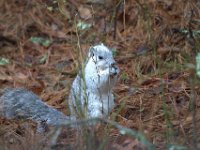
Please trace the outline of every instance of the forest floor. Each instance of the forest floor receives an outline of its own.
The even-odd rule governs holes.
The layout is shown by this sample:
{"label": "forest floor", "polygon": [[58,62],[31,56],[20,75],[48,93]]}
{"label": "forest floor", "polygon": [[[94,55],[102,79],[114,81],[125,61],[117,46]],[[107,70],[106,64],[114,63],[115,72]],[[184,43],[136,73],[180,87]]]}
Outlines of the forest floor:
{"label": "forest floor", "polygon": [[[86,0],[88,1],[74,0],[65,1],[59,0],[1,0],[0,5],[0,89],[11,87],[23,87],[32,91],[48,104],[68,115],[69,114],[66,102],[72,82],[77,73],[81,50],[86,57],[89,47],[102,42],[106,45],[113,49],[115,58],[120,69],[120,73],[118,81],[114,91],[117,106],[112,114],[117,114],[115,121],[125,127],[133,130],[144,135],[149,142],[155,145],[156,149],[200,149],[200,80],[196,74],[196,64],[195,59],[200,48],[200,2],[196,0],[131,0],[127,1],[119,0],[110,0],[106,1],[96,0]],[[81,133],[75,132],[71,129],[63,129],[56,144],[51,149],[114,149],[118,150],[145,149],[146,145],[143,139],[133,138],[108,125],[102,125],[95,128],[91,135],[87,132]],[[1,117],[0,122],[0,149],[50,149],[50,139],[53,137],[51,133],[44,135],[39,134],[35,132],[35,125],[32,121],[12,120],[7,120]]]}

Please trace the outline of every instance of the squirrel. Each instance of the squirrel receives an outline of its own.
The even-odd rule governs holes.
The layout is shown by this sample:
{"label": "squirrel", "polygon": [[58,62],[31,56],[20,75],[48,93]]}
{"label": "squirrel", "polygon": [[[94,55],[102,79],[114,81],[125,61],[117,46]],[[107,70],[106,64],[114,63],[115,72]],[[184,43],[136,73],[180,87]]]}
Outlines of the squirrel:
{"label": "squirrel", "polygon": [[73,82],[72,85],[68,101],[70,112],[71,113],[70,117],[59,111],[49,106],[42,101],[37,95],[32,92],[22,88],[12,89],[6,89],[3,94],[0,98],[0,116],[9,119],[19,119],[21,118],[26,119],[30,119],[38,123],[38,131],[42,130],[41,127],[42,122],[45,121],[47,125],[58,126],[75,119],[83,119],[98,117],[104,117],[108,115],[115,106],[114,101],[114,97],[112,93],[112,89],[115,84],[119,70],[113,57],[111,50],[102,44],[90,47],[86,61]]}
{"label": "squirrel", "polygon": [[112,51],[110,51],[107,47],[102,44],[90,48],[86,62],[83,71],[80,71],[73,83],[68,101],[72,119],[83,118],[88,118],[103,117],[108,115],[111,111],[115,105],[114,102],[114,97],[112,93],[112,89],[117,81],[117,76],[119,72],[119,69],[113,57]]}

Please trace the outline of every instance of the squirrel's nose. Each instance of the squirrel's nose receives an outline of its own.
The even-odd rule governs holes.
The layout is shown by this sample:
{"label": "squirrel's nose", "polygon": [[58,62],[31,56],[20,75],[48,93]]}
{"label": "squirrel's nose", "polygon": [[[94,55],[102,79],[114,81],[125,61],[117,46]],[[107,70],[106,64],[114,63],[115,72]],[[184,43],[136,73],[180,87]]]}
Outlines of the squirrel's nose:
{"label": "squirrel's nose", "polygon": [[112,64],[111,62],[111,67],[115,68],[116,67],[116,63],[114,61]]}
{"label": "squirrel's nose", "polygon": [[112,67],[115,71],[114,70],[114,75],[117,75],[119,73],[119,69],[116,63],[115,62],[111,64],[111,69]]}
{"label": "squirrel's nose", "polygon": [[111,64],[111,67],[115,69],[116,70],[118,70],[117,64],[115,62]]}

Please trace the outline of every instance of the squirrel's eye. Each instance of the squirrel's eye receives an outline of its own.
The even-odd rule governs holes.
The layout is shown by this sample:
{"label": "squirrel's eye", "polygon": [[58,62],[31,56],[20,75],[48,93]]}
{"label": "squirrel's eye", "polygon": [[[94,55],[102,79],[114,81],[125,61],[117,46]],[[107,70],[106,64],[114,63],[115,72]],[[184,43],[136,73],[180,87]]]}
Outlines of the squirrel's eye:
{"label": "squirrel's eye", "polygon": [[101,61],[103,58],[102,56],[98,56],[98,57]]}

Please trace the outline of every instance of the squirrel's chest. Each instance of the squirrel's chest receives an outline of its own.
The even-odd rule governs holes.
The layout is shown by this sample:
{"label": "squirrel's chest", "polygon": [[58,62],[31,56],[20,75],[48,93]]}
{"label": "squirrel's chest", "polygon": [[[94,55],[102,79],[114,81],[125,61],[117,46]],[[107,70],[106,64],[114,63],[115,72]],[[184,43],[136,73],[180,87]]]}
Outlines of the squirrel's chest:
{"label": "squirrel's chest", "polygon": [[98,94],[88,93],[88,107],[89,111],[90,109],[92,110],[94,108],[99,111],[99,110],[103,112],[102,113],[105,115],[107,115],[111,112],[115,105],[114,102],[114,97],[112,93],[106,94]]}

